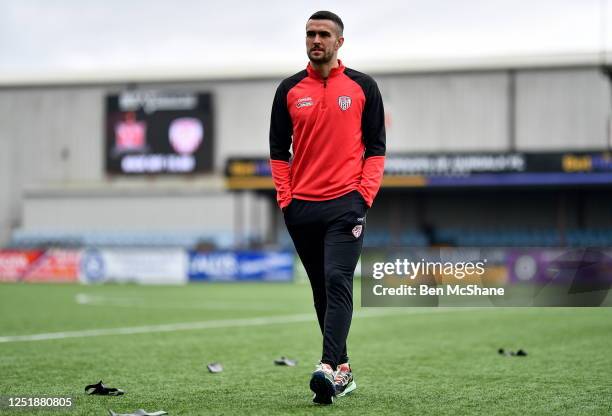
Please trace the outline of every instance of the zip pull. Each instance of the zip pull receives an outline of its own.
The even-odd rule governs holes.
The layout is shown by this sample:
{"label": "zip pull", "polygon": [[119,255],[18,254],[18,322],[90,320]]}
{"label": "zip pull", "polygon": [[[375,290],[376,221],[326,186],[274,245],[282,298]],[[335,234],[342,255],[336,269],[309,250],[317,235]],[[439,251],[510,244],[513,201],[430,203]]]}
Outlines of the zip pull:
{"label": "zip pull", "polygon": [[326,109],[327,107],[327,99],[326,95],[327,95],[326,91],[327,83],[327,78],[323,80],[323,87],[324,87],[322,103],[322,109]]}

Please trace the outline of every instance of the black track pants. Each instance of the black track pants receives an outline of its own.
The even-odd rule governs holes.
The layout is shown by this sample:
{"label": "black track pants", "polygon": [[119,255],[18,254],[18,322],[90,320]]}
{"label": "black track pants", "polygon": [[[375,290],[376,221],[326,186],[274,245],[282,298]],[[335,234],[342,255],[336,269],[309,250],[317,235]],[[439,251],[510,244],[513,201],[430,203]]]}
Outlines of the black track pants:
{"label": "black track pants", "polygon": [[336,199],[325,201],[310,201],[295,199],[284,209],[285,222],[298,254],[307,272],[312,288],[315,309],[323,336],[323,351],[321,361],[334,367],[348,361],[346,342],[351,322],[353,306],[352,292],[354,271],[361,252],[366,219],[367,206],[359,191],[353,191]]}

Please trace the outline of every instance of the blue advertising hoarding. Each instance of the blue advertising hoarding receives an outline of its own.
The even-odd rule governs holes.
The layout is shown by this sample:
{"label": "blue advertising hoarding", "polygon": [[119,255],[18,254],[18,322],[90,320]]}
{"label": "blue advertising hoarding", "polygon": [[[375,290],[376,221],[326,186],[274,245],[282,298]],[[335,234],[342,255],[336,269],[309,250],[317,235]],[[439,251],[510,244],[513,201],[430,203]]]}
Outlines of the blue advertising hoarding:
{"label": "blue advertising hoarding", "polygon": [[[463,186],[470,187],[505,186],[543,186],[612,185],[612,153],[607,149],[586,151],[548,152],[475,153],[424,154],[412,153],[408,154],[390,153],[386,155],[385,166],[382,188],[449,187]],[[227,159],[226,170],[227,185],[231,189],[274,189],[268,157],[237,157]]]}
{"label": "blue advertising hoarding", "polygon": [[191,251],[189,255],[188,277],[190,281],[293,281],[294,254],[289,251],[225,251],[199,252]]}

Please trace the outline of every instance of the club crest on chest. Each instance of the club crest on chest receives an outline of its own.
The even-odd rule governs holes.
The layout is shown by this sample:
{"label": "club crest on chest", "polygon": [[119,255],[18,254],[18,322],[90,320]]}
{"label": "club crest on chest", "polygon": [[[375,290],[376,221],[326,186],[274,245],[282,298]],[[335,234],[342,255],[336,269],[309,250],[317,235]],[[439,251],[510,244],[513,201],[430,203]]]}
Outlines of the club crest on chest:
{"label": "club crest on chest", "polygon": [[362,233],[363,226],[361,225],[357,225],[352,229],[352,233],[355,238],[359,238]]}
{"label": "club crest on chest", "polygon": [[344,111],[348,110],[350,108],[352,101],[351,97],[347,96],[339,96],[338,99],[338,104],[341,110]]}

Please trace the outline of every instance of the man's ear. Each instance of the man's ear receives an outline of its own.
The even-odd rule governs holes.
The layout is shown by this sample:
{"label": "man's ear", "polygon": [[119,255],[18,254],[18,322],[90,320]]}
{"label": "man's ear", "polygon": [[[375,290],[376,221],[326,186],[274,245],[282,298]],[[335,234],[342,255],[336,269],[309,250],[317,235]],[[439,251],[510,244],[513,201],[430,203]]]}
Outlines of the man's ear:
{"label": "man's ear", "polygon": [[344,41],[344,37],[339,37],[336,43],[336,49],[338,49],[343,45]]}

